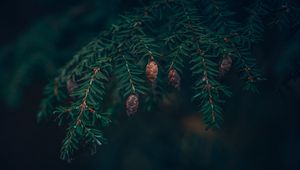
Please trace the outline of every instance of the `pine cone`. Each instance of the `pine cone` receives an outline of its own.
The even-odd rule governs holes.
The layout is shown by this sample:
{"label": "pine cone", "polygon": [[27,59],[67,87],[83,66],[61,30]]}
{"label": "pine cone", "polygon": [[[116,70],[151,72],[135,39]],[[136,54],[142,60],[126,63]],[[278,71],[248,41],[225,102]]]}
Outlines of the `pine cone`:
{"label": "pine cone", "polygon": [[66,83],[67,90],[69,94],[72,94],[75,89],[76,87],[77,89],[77,85],[78,86],[76,82],[70,79],[70,81],[69,79]]}
{"label": "pine cone", "polygon": [[146,69],[146,76],[148,80],[152,83],[154,83],[157,78],[158,72],[158,67],[155,61],[152,60],[147,64]]}
{"label": "pine cone", "polygon": [[232,60],[230,56],[229,55],[225,55],[227,56],[224,56],[221,63],[219,69],[221,77],[222,76],[224,76],[230,69],[232,65]]}
{"label": "pine cone", "polygon": [[134,115],[137,111],[139,103],[139,100],[137,95],[136,94],[132,94],[129,96],[128,97],[126,101],[126,107],[127,115],[130,116]]}
{"label": "pine cone", "polygon": [[180,83],[181,79],[180,76],[175,69],[170,69],[169,73],[168,74],[168,79],[170,84],[177,89],[181,88],[180,87]]}

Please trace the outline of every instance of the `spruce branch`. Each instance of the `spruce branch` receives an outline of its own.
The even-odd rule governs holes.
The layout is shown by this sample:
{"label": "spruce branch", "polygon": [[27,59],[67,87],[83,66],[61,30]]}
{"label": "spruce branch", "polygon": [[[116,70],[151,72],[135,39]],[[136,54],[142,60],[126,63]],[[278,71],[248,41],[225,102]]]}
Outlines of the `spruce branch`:
{"label": "spruce branch", "polygon": [[201,4],[204,8],[205,7],[203,10],[203,14],[208,17],[206,22],[211,24],[208,25],[214,30],[220,33],[227,33],[236,32],[234,31],[238,28],[239,24],[232,19],[235,14],[235,13],[229,10],[228,11],[228,6],[226,2],[225,1],[215,0],[203,0]]}
{"label": "spruce branch", "polygon": [[[194,88],[196,92],[193,98],[194,100],[199,99],[201,100],[201,111],[203,115],[203,119],[208,126],[215,128],[219,128],[221,123],[223,119],[221,113],[221,108],[219,105],[221,101],[219,98],[220,96],[219,92],[224,92],[224,94],[230,94],[230,92],[216,80],[218,74],[217,65],[213,61],[208,59],[204,51],[201,50],[200,46],[207,48],[206,52],[212,52],[210,48],[210,41],[205,41],[205,36],[202,35],[209,31],[201,27],[202,23],[198,20],[195,20],[193,15],[197,16],[197,9],[186,8],[184,3],[181,3],[180,5],[184,14],[182,19],[186,22],[183,22],[184,27],[188,32],[186,37],[189,41],[189,47],[192,60],[190,60],[192,65],[191,70],[194,75],[198,75],[202,78],[196,80],[195,86]],[[212,54],[211,57],[214,58],[214,54]]]}
{"label": "spruce branch", "polygon": [[73,56],[72,60],[71,60],[61,69],[60,74],[57,78],[61,81],[71,79],[71,78],[81,74],[84,69],[95,62],[95,60],[98,56],[99,55],[109,55],[109,51],[111,48],[111,44],[109,38],[110,32],[103,31],[100,35],[90,42],[85,46],[78,52]]}
{"label": "spruce branch", "polygon": [[[107,98],[107,86],[113,85],[113,92],[122,96],[115,104],[125,103],[127,114],[130,116],[137,112],[140,104],[149,111],[152,107],[155,100],[164,94],[166,88],[164,79],[168,77],[169,83],[180,90],[181,76],[185,75],[185,67],[189,66],[194,79],[193,84],[194,93],[193,99],[199,106],[205,122],[210,128],[219,128],[224,120],[221,106],[224,102],[222,98],[231,94],[228,88],[219,81],[220,75],[220,66],[224,67],[224,63],[219,63],[226,58],[229,62],[226,66],[226,70],[230,69],[232,61],[243,73],[241,78],[246,80],[246,87],[249,88],[248,84],[253,85],[256,81],[260,80],[260,76],[255,69],[255,61],[250,60],[251,43],[258,38],[261,30],[250,30],[258,27],[255,19],[249,19],[248,33],[235,29],[241,25],[232,20],[233,13],[227,10],[225,3],[204,1],[205,5],[202,13],[196,1],[169,0],[154,2],[146,7],[137,9],[132,12],[120,16],[120,20],[107,31],[103,32],[74,55],[73,59],[62,68],[57,78],[57,85],[63,89],[69,91],[69,96],[65,99],[50,104],[51,109],[56,108],[54,113],[60,125],[67,125],[67,130],[61,151],[61,158],[68,160],[72,158],[75,152],[79,150],[81,145],[88,146],[94,152],[97,146],[101,145],[105,140],[102,133],[101,128],[109,124],[111,111],[106,111],[110,104]],[[212,21],[213,25],[205,21],[205,17]],[[234,61],[230,60],[228,56],[233,56]],[[168,72],[168,74],[157,74],[158,71],[163,73]],[[147,78],[151,84],[151,88],[146,80]],[[161,26],[156,25],[161,22]],[[51,94],[46,93],[51,98]]]}
{"label": "spruce branch", "polygon": [[244,89],[247,90],[254,92],[258,92],[258,91],[255,85],[256,82],[263,80],[263,79],[259,72],[256,70],[255,65],[255,60],[250,58],[250,51],[249,47],[242,48],[238,46],[233,42],[231,42],[231,45],[235,51],[235,52],[231,54],[236,58],[236,65],[242,74],[241,75],[241,79],[245,81],[245,84]]}
{"label": "spruce branch", "polygon": [[91,73],[86,75],[83,79],[82,83],[71,95],[78,100],[73,104],[68,112],[71,116],[72,120],[67,130],[67,134],[62,146],[61,153],[61,158],[69,160],[74,152],[78,148],[77,144],[81,141],[74,140],[79,138],[90,143],[93,150],[97,145],[101,145],[104,140],[101,132],[96,127],[91,118],[95,114],[99,114],[103,108],[99,107],[99,105],[101,106],[105,92],[104,91],[104,83],[108,81],[108,75],[106,75],[111,69],[109,62],[107,63],[103,62],[101,67],[97,67],[93,68]]}
{"label": "spruce branch", "polygon": [[262,40],[263,38],[262,36],[265,29],[265,25],[263,19],[264,16],[268,15],[268,14],[270,11],[267,4],[262,0],[256,0],[252,5],[251,7],[247,9],[249,15],[246,20],[246,24],[241,28],[241,36],[242,34],[244,39],[248,38],[249,41],[253,43],[257,42]]}
{"label": "spruce branch", "polygon": [[47,96],[47,97],[43,99],[41,103],[40,110],[37,115],[37,121],[40,122],[45,119],[49,117],[53,113],[54,109],[54,105],[63,101],[67,98],[66,94],[65,94],[64,90],[60,85],[59,87],[58,81],[59,80],[55,79],[46,86],[44,91],[44,95]]}

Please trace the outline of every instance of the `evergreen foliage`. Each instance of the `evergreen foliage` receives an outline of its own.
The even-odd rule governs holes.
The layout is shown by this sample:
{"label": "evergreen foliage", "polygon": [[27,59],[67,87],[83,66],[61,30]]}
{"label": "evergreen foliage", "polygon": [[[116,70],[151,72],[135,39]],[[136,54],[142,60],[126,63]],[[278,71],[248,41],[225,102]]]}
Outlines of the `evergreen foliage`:
{"label": "evergreen foliage", "polygon": [[[276,12],[275,22],[281,25],[290,25],[296,28],[300,25],[298,19],[289,15],[299,16],[299,4],[292,1],[286,1],[279,3],[273,3],[268,1],[258,0],[254,2],[245,10],[246,16],[241,23],[236,20],[235,13],[231,11],[226,1],[216,0],[187,1],[182,0],[165,0],[156,1],[145,7],[136,9],[121,16],[118,22],[112,25],[110,29],[104,31],[75,54],[71,60],[60,70],[58,75],[45,89],[45,97],[41,105],[41,110],[38,114],[38,121],[54,115],[59,125],[66,126],[66,136],[62,143],[61,154],[61,159],[71,160],[75,152],[82,146],[90,148],[92,153],[106,141],[102,132],[103,128],[111,123],[111,115],[115,113],[111,106],[116,104],[123,105],[128,97],[133,94],[141,100],[139,109],[148,111],[160,101],[162,96],[166,93],[167,75],[171,70],[176,70],[179,77],[192,77],[193,85],[178,89],[193,88],[193,100],[198,106],[198,111],[202,114],[202,118],[209,128],[220,128],[223,121],[223,109],[225,99],[231,95],[230,89],[221,81],[226,75],[219,64],[226,59],[231,58],[233,65],[226,68],[237,72],[244,84],[244,89],[248,91],[257,92],[256,83],[264,79],[256,67],[256,60],[251,56],[252,44],[264,39],[263,34],[266,26],[265,21],[267,17],[273,19]],[[149,61],[154,61],[158,64],[159,72],[156,80],[153,84],[147,78],[145,72],[146,66]],[[114,102],[109,101],[114,94]],[[294,24],[285,24],[292,21]]]}

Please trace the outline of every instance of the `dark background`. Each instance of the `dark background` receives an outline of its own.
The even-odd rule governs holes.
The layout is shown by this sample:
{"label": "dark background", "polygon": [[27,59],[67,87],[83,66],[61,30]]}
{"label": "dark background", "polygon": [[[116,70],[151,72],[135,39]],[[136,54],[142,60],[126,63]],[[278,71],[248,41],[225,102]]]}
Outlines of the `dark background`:
{"label": "dark background", "polygon": [[[241,84],[234,75],[228,76],[233,94],[224,107],[225,121],[223,128],[218,131],[204,131],[204,125],[197,119],[201,119],[190,108],[189,100],[184,100],[184,94],[178,93],[174,98],[175,107],[166,106],[162,111],[149,114],[141,113],[130,119],[122,115],[105,133],[109,141],[93,156],[84,153],[76,157],[72,163],[68,163],[59,159],[59,151],[61,142],[64,136],[64,130],[50,120],[37,124],[36,116],[42,96],[43,88],[54,71],[48,70],[46,74],[39,73],[44,66],[34,68],[28,76],[29,82],[22,85],[20,91],[15,90],[14,93],[22,94],[17,104],[7,103],[6,98],[14,94],[2,92],[5,97],[1,99],[0,138],[0,169],[6,170],[23,169],[41,170],[78,169],[129,169],[133,170],[164,169],[243,169],[300,169],[300,141],[299,128],[300,80],[299,75],[300,41],[300,30],[281,31],[274,27],[267,29],[264,41],[256,45],[254,53],[260,67],[267,80],[259,84],[260,95],[248,93],[241,90]],[[25,44],[22,38],[38,23],[42,21],[49,22],[55,21],[64,16],[66,11],[74,11],[69,13],[74,16],[67,25],[74,25],[65,28],[55,48],[67,52],[63,54],[59,53],[57,58],[48,57],[51,62],[58,63],[55,68],[64,64],[77,49],[112,22],[117,15],[136,6],[141,5],[141,1],[129,0],[118,0],[107,2],[98,1],[97,10],[95,10],[95,1],[53,0],[44,1],[32,0],[23,1],[19,0],[1,0],[0,5],[0,46],[10,48],[14,57],[1,59],[1,73],[5,79],[1,80],[1,88],[9,88],[9,81],[15,71],[23,64],[20,60],[25,60],[31,56],[16,56],[17,51],[26,47],[20,46],[17,42]],[[88,15],[89,11],[103,11],[102,14],[97,13],[98,18],[87,20],[80,17],[84,15]],[[37,38],[34,33],[27,39],[44,39],[43,35],[51,34],[46,31]],[[241,0],[240,4],[247,3]],[[82,5],[84,10],[80,11]],[[70,56],[64,58],[60,56]]]}

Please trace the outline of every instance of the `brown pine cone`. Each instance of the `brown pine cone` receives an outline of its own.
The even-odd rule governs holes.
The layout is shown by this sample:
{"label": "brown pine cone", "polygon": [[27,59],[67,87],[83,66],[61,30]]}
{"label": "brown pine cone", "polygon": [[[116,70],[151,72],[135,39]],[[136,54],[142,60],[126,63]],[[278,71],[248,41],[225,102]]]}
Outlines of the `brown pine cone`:
{"label": "brown pine cone", "polygon": [[75,81],[70,79],[70,81],[69,79],[66,83],[67,90],[69,94],[72,94],[73,92],[77,87],[78,86],[76,82]]}
{"label": "brown pine cone", "polygon": [[232,65],[232,60],[230,56],[229,55],[225,55],[227,56],[224,56],[221,63],[219,69],[221,77],[222,76],[224,76],[230,69]]}
{"label": "brown pine cone", "polygon": [[155,61],[152,60],[147,64],[146,69],[146,76],[148,80],[152,83],[154,83],[157,78],[158,72],[158,67]]}
{"label": "brown pine cone", "polygon": [[170,84],[177,89],[181,88],[180,87],[180,83],[181,79],[180,76],[175,69],[170,69],[169,73],[168,74],[168,79]]}
{"label": "brown pine cone", "polygon": [[126,101],[126,107],[127,115],[130,116],[134,115],[137,111],[139,103],[139,100],[137,95],[136,94],[132,94],[129,96],[128,97]]}

